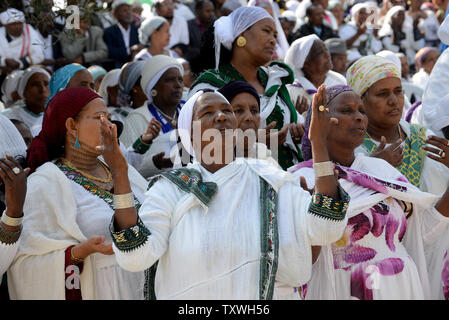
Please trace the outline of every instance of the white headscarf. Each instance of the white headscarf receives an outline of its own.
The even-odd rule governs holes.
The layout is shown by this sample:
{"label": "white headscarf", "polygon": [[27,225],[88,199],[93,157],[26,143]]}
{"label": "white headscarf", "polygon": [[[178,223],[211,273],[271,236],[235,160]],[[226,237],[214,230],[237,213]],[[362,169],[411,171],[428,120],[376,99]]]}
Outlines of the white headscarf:
{"label": "white headscarf", "polygon": [[23,12],[18,10],[14,8],[10,8],[0,14],[0,21],[3,26],[13,23],[17,22],[21,22],[24,23],[25,21],[25,17]]}
{"label": "white headscarf", "polygon": [[104,101],[105,101],[106,105],[108,104],[108,95],[107,88],[109,87],[113,87],[117,85],[118,85],[119,77],[121,69],[116,68],[118,69],[113,69],[108,72],[103,78],[98,91],[98,94],[102,96]]}
{"label": "white headscarf", "polygon": [[228,16],[223,16],[216,20],[214,24],[215,62],[215,68],[218,69],[220,56],[220,43],[229,50],[232,50],[232,45],[235,39],[243,32],[259,21],[268,18],[274,20],[267,11],[259,7],[240,7],[234,11]]}
{"label": "white headscarf", "polygon": [[149,39],[152,33],[164,23],[166,22],[168,23],[166,19],[160,16],[154,16],[144,20],[138,30],[138,35],[139,41],[142,45],[146,45],[150,44]]}
{"label": "white headscarf", "polygon": [[50,75],[47,71],[42,68],[38,67],[30,67],[25,70],[24,71],[18,83],[18,90],[17,88],[18,93],[23,100],[24,96],[24,91],[27,85],[29,80],[33,75],[37,73],[41,73],[47,76],[48,77],[48,81],[50,81],[51,76]]}
{"label": "white headscarf", "polygon": [[183,66],[174,58],[164,55],[157,55],[146,61],[142,68],[142,74],[140,83],[142,88],[151,104],[152,98],[151,91],[166,71],[171,68],[177,68],[183,77],[184,71]]}
{"label": "white headscarf", "polygon": [[312,46],[315,40],[321,40],[316,34],[312,34],[307,36],[299,38],[292,43],[286,54],[285,63],[289,65],[294,71],[296,77],[303,76],[302,68],[303,68],[306,59],[310,52]]}
{"label": "white headscarf", "polygon": [[[185,150],[195,159],[196,159],[191,141],[192,140],[191,136],[193,113],[194,107],[197,101],[205,92],[200,90],[188,99],[181,109],[178,118],[178,130],[180,138],[181,138],[181,142]],[[214,93],[222,97],[225,101],[230,102],[219,92],[214,90]]]}
{"label": "white headscarf", "polygon": [[260,4],[270,5],[271,9],[273,13],[273,20],[274,20],[277,32],[277,43],[278,47],[276,51],[279,59],[283,60],[288,49],[289,45],[282,27],[279,20],[280,11],[278,5],[273,3],[273,0],[250,0],[248,3],[248,7],[256,7],[262,5]]}
{"label": "white headscarf", "polygon": [[391,26],[391,21],[394,15],[401,11],[405,11],[405,8],[402,6],[394,6],[388,11],[386,15],[382,26],[378,33],[379,38],[392,35],[393,31],[392,27]]}
{"label": "white headscarf", "polygon": [[449,45],[449,14],[444,20],[440,27],[439,26],[438,35],[439,38],[444,44]]}
{"label": "white headscarf", "polygon": [[6,154],[7,153],[13,157],[20,156],[26,157],[26,152],[27,148],[25,143],[20,133],[14,125],[9,119],[2,115],[0,115],[0,158],[5,158]]}
{"label": "white headscarf", "polygon": [[13,92],[17,91],[19,81],[24,71],[22,70],[15,70],[7,76],[2,84],[1,88],[2,96],[2,101],[4,102],[6,109],[14,103],[12,96],[11,96]]}

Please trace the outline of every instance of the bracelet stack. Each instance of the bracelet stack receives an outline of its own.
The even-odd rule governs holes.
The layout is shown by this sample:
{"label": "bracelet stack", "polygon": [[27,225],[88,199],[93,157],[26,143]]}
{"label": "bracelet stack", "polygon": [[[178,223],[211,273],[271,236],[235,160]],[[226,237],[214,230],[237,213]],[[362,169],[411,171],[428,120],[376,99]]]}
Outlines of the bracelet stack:
{"label": "bracelet stack", "polygon": [[133,193],[131,193],[133,192],[125,194],[117,195],[114,194],[113,197],[114,206],[115,210],[120,209],[125,209],[133,207],[135,207],[135,203]]}

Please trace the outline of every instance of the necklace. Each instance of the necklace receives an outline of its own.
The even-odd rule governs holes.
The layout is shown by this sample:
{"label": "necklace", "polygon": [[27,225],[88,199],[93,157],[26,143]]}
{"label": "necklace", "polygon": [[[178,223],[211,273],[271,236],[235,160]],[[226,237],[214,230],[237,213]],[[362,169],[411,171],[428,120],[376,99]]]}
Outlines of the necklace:
{"label": "necklace", "polygon": [[76,168],[73,163],[72,163],[68,160],[64,158],[61,158],[62,163],[85,177],[90,180],[97,181],[101,183],[108,183],[112,181],[112,175],[110,171],[107,167],[107,166],[97,159],[99,163],[105,170],[107,174],[107,178],[105,179],[95,177],[81,170]]}
{"label": "necklace", "polygon": [[173,116],[170,116],[165,113],[159,108],[153,104],[157,109],[165,118],[169,120],[170,124],[174,127],[176,127],[177,123],[177,108],[176,108],[174,113]]}
{"label": "necklace", "polygon": [[[398,130],[399,138],[401,141],[401,142],[405,140],[405,139],[402,138],[402,135],[400,126],[398,123],[397,128]],[[379,141],[377,140],[373,139],[368,132],[368,130],[366,130],[366,133],[369,139],[373,141]]]}

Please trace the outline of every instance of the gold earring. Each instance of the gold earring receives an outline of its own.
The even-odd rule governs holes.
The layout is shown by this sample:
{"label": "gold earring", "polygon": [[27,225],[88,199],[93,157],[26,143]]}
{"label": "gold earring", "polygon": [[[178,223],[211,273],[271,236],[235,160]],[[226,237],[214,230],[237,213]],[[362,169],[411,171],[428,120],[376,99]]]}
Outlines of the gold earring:
{"label": "gold earring", "polygon": [[152,89],[151,92],[151,94],[154,98],[157,94],[157,90],[156,89]]}
{"label": "gold earring", "polygon": [[239,36],[237,39],[237,46],[240,47],[244,47],[246,44],[246,38],[242,36]]}

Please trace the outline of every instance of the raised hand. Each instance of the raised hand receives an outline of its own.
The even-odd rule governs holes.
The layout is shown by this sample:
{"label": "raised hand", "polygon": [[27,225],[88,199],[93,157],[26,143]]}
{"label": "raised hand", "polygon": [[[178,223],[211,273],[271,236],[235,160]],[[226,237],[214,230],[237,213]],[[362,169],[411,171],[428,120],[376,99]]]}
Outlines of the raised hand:
{"label": "raised hand", "polygon": [[298,96],[298,97],[295,104],[295,108],[299,114],[302,114],[308,110],[309,106],[307,99],[308,98],[306,98],[302,96]]}
{"label": "raised hand", "polygon": [[317,93],[314,95],[312,105],[312,112],[310,126],[309,130],[308,137],[311,142],[316,141],[322,142],[326,144],[327,139],[332,123],[338,124],[338,119],[330,117],[329,108],[325,107],[326,105],[326,98],[325,85],[321,85],[318,89]]}
{"label": "raised hand", "polygon": [[6,158],[0,159],[0,180],[5,186],[5,200],[7,215],[12,218],[17,218],[23,216],[23,207],[26,195],[27,187],[27,176],[30,172],[30,168],[23,170],[19,163],[14,158],[7,154]]}
{"label": "raised hand", "polygon": [[173,167],[173,163],[170,158],[166,158],[165,156],[165,152],[160,152],[162,153],[159,153],[154,156],[153,157],[153,161],[156,167],[161,170],[164,169]]}
{"label": "raised hand", "polygon": [[427,143],[438,148],[436,148],[428,146],[424,146],[423,149],[427,151],[427,156],[430,158],[443,164],[447,167],[449,168],[449,141],[443,138],[435,136],[430,136],[425,140],[423,140]]}
{"label": "raised hand", "polygon": [[146,130],[142,136],[141,138],[144,143],[149,144],[153,141],[153,139],[157,137],[159,135],[161,128],[162,130],[162,125],[159,121],[154,118],[152,118]]}
{"label": "raised hand", "polygon": [[109,167],[113,176],[117,175],[118,173],[122,173],[127,172],[128,165],[126,160],[121,152],[118,142],[117,133],[117,129],[116,125],[111,123],[102,116],[101,115],[100,124],[100,141],[101,145],[96,147],[97,150],[101,152],[106,163]]}
{"label": "raised hand", "polygon": [[377,148],[371,155],[371,157],[375,157],[383,159],[392,165],[392,166],[397,167],[402,164],[403,155],[403,151],[402,140],[399,139],[398,141],[390,145],[389,147],[385,148],[386,142],[386,138],[382,135],[380,144]]}
{"label": "raised hand", "polygon": [[291,135],[294,142],[294,143],[298,144],[302,142],[301,141],[305,131],[305,128],[303,124],[299,123],[292,123],[290,124],[289,125],[289,130]]}

